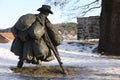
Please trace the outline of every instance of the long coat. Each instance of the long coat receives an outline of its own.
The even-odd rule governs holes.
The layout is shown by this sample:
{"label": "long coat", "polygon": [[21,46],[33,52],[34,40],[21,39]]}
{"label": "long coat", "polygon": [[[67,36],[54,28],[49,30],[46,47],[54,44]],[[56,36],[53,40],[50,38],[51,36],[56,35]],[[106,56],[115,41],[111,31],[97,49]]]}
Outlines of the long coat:
{"label": "long coat", "polygon": [[[45,61],[50,61],[53,59],[47,59],[52,56],[53,58],[53,51],[48,47],[49,43],[47,41],[46,36],[46,32],[48,33],[51,40],[54,46],[55,47],[59,45],[63,39],[61,35],[58,32],[52,25],[48,19],[46,17],[45,23],[43,23],[42,18],[42,16],[38,15],[27,14],[27,15],[22,16],[12,28],[12,33],[14,34],[15,38],[13,42],[11,47],[11,51],[16,55],[19,56],[19,59],[28,61],[29,62],[34,62],[38,60]],[[27,19],[28,21],[25,21],[20,19]],[[24,27],[22,22],[26,25]],[[29,21],[30,19],[31,19],[33,20]],[[22,24],[22,28],[21,26],[20,24]],[[26,26],[27,25],[29,25],[31,26]],[[28,20],[28,16],[29,18],[29,20]],[[26,24],[25,23],[26,22]],[[28,22],[28,24],[27,23]]]}

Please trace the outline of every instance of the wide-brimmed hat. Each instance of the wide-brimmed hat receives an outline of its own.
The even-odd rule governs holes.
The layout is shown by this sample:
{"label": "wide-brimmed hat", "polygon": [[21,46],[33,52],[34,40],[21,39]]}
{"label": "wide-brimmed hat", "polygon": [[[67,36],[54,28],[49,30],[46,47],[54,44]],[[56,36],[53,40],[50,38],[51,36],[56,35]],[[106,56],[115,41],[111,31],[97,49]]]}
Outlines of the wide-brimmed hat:
{"label": "wide-brimmed hat", "polygon": [[51,7],[48,5],[42,5],[42,7],[36,10],[39,11],[44,12],[48,12],[52,14],[54,13],[51,11]]}

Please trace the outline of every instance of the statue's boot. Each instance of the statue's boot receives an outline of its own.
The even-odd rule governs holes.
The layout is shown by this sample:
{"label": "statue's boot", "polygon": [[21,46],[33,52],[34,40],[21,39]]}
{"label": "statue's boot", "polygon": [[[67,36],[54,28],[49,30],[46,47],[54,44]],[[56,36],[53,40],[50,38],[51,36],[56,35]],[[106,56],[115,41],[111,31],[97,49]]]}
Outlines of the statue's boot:
{"label": "statue's boot", "polygon": [[17,68],[22,68],[24,62],[21,60],[19,62],[18,60]]}

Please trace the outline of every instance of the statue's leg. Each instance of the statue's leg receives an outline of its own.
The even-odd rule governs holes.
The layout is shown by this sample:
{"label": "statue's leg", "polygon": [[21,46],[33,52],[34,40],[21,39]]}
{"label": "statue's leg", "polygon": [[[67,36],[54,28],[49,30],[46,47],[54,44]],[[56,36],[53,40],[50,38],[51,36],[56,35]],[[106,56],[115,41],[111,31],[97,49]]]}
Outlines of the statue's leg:
{"label": "statue's leg", "polygon": [[23,65],[23,61],[21,60],[19,60],[17,66],[17,68],[22,68]]}
{"label": "statue's leg", "polygon": [[19,57],[19,60],[17,64],[17,68],[22,68],[24,61],[23,59],[22,61],[22,57],[23,55],[22,53]]}

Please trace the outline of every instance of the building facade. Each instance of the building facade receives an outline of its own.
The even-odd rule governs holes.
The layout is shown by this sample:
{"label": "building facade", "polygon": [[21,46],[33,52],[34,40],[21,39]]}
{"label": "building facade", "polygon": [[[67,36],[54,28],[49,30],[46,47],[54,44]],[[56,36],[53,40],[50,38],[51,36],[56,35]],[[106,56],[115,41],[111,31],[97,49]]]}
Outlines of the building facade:
{"label": "building facade", "polygon": [[99,16],[91,16],[89,17],[77,18],[78,25],[77,32],[77,38],[78,40],[83,39],[94,39],[99,38]]}

